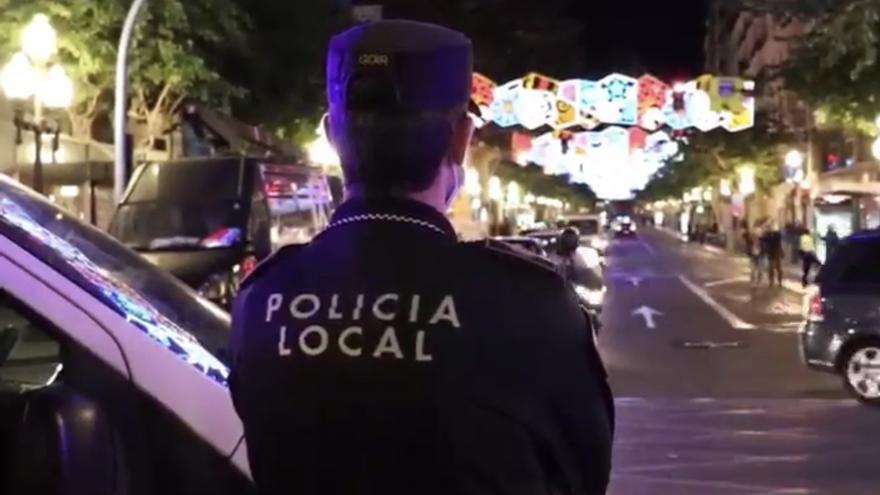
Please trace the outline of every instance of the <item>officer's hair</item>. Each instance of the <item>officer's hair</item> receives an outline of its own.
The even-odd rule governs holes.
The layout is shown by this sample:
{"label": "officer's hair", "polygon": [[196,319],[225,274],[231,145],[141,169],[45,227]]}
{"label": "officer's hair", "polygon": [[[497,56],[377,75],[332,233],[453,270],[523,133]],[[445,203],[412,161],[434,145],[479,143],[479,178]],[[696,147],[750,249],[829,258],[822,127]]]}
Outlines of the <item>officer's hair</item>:
{"label": "officer's hair", "polygon": [[438,173],[451,142],[454,112],[427,112],[415,114],[377,114],[368,112],[344,111],[331,114],[329,122],[344,173],[346,187],[355,187],[370,192],[388,192],[405,194],[422,191],[430,187]]}

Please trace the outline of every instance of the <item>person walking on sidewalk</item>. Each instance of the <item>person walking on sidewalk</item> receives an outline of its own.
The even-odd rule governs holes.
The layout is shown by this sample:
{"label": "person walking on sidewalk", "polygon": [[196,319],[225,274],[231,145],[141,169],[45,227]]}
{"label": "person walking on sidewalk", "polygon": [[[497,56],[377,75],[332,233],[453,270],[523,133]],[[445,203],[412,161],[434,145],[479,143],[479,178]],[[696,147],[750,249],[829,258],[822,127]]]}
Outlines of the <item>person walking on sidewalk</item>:
{"label": "person walking on sidewalk", "polygon": [[811,270],[814,265],[818,266],[822,265],[816,255],[815,246],[815,242],[812,234],[808,229],[800,236],[799,248],[802,264],[802,283],[803,287],[807,287]]}
{"label": "person walking on sidewalk", "polygon": [[770,287],[773,287],[775,281],[780,288],[782,285],[782,262],[784,255],[782,235],[778,228],[775,224],[771,224],[764,233],[761,238],[761,243],[762,251],[768,263],[768,274]]}
{"label": "person walking on sidewalk", "polygon": [[755,283],[761,283],[763,276],[762,260],[763,254],[759,240],[750,228],[747,225],[743,234],[743,238],[745,245],[745,252],[749,259],[750,263],[750,282]]}

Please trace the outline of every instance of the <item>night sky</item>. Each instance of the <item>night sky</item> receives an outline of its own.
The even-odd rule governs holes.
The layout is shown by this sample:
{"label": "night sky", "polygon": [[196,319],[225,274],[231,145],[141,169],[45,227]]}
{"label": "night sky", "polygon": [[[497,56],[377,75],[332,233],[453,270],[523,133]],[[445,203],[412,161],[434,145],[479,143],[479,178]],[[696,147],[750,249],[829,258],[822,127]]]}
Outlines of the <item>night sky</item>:
{"label": "night sky", "polygon": [[702,71],[703,59],[703,42],[708,0],[572,0],[572,9],[584,23],[584,61],[588,77],[600,77],[613,70],[619,70],[635,77],[639,71],[647,71],[667,80],[691,78]]}

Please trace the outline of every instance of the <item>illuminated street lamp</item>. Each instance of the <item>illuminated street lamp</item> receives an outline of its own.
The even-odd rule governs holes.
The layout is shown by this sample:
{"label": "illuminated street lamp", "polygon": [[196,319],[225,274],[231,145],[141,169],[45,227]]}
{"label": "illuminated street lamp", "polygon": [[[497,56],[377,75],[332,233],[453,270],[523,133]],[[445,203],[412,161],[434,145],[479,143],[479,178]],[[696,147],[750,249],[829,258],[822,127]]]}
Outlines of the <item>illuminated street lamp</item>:
{"label": "illuminated street lamp", "polygon": [[521,193],[519,185],[513,181],[507,185],[506,200],[508,206],[512,207],[519,206],[521,198]]}
{"label": "illuminated street lamp", "polygon": [[785,157],[785,165],[792,169],[798,169],[802,168],[804,160],[804,156],[799,150],[793,149],[788,152]]}
{"label": "illuminated street lamp", "polygon": [[311,162],[326,168],[340,167],[340,159],[335,149],[329,141],[326,136],[323,125],[319,125],[316,130],[316,138],[306,145],[306,151]]}
{"label": "illuminated street lamp", "polygon": [[753,166],[745,166],[739,169],[739,191],[743,196],[747,196],[755,192],[756,188],[755,179],[755,170]]}
{"label": "illuminated street lamp", "polygon": [[720,195],[724,197],[728,197],[732,196],[732,190],[731,181],[728,179],[721,179],[719,186],[719,191]]}
{"label": "illuminated street lamp", "polygon": [[0,86],[7,97],[20,102],[29,101],[33,104],[31,113],[24,112],[20,105],[16,106],[14,120],[16,131],[16,144],[22,144],[21,131],[30,131],[34,133],[35,151],[32,185],[37,192],[43,193],[43,176],[41,150],[42,134],[54,134],[52,153],[58,150],[58,136],[60,132],[60,124],[57,120],[49,122],[44,116],[44,107],[57,109],[69,107],[74,97],[73,82],[61,66],[50,61],[57,49],[57,35],[45,14],[37,14],[22,31],[21,38],[22,50],[14,54],[0,72]]}
{"label": "illuminated street lamp", "polygon": [[491,200],[496,201],[500,201],[504,195],[502,186],[500,178],[496,176],[489,177],[488,186],[488,195]]}
{"label": "illuminated street lamp", "polygon": [[880,137],[879,137],[872,143],[872,147],[871,149],[873,157],[877,160],[880,160]]}

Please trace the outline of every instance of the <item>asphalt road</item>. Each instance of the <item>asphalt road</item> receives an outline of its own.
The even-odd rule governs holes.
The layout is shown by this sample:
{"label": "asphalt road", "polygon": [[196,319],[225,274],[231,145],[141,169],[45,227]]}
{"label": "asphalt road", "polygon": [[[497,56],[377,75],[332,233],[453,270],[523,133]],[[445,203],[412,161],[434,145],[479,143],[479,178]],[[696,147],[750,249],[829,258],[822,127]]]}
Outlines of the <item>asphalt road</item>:
{"label": "asphalt road", "polygon": [[748,283],[748,262],[718,250],[681,242],[666,231],[643,230],[637,239],[615,241],[610,249],[606,277],[609,289],[599,342],[618,402],[618,425],[611,495],[744,494],[786,494],[875,495],[880,493],[880,412],[855,403],[844,394],[839,378],[807,370],[800,362],[796,332],[803,296],[793,273],[782,289]]}

